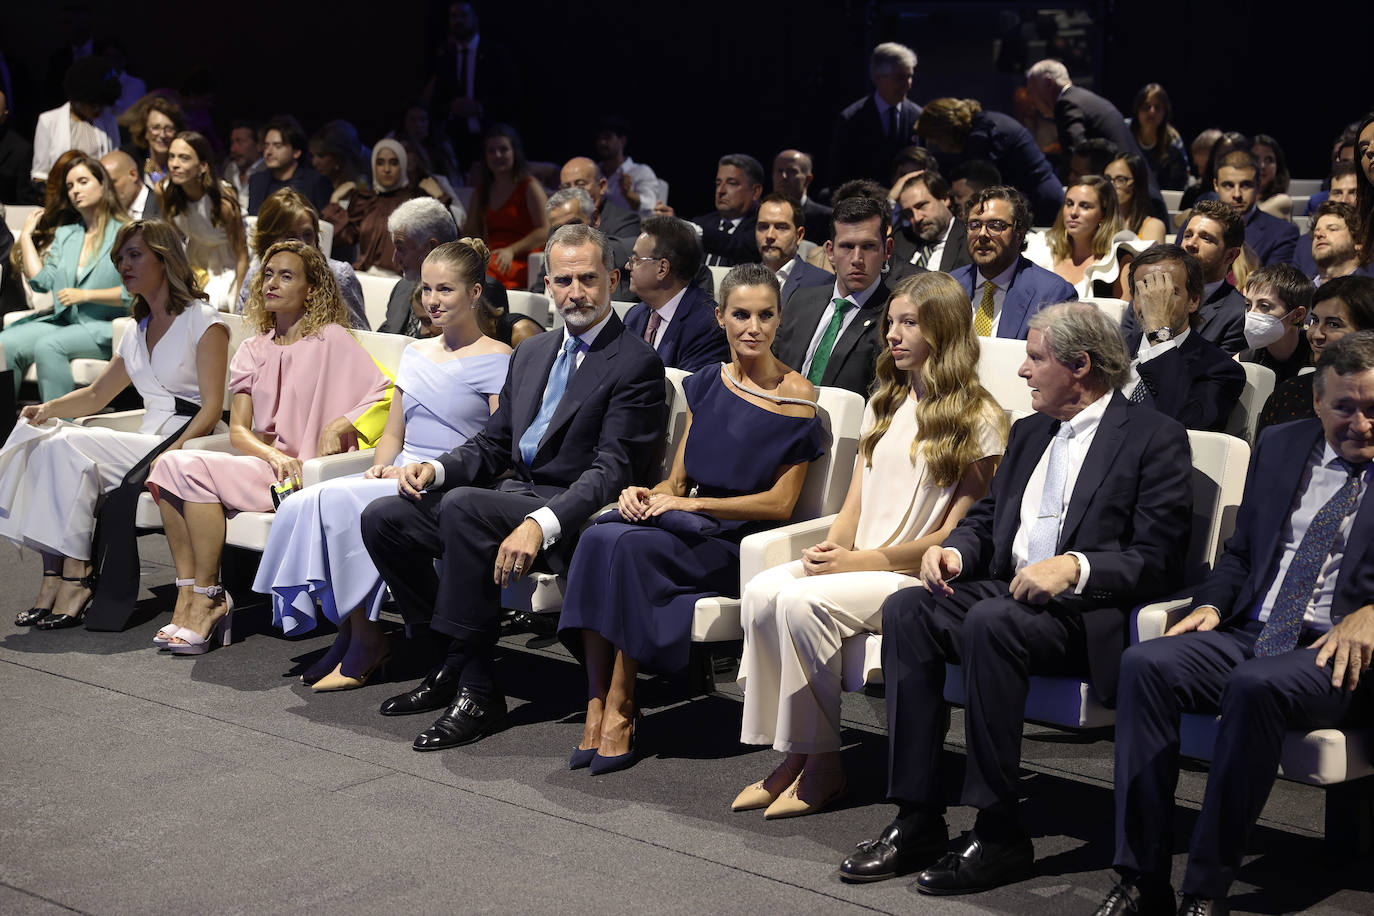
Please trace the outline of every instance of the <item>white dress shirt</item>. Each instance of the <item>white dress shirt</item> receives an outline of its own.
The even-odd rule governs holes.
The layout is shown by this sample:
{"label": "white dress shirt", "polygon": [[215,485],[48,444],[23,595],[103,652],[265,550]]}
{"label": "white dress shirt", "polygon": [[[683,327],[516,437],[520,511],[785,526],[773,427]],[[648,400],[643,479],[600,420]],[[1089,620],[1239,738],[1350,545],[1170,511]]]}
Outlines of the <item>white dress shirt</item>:
{"label": "white dress shirt", "polygon": [[[924,266],[931,270],[937,270],[954,224],[953,218],[951,219],[944,232],[931,249]],[[917,264],[922,250],[918,248],[913,254],[910,260],[910,264]]]}
{"label": "white dress shirt", "polygon": [[659,201],[657,178],[655,173],[649,166],[635,162],[631,157],[626,156],[618,169],[610,175],[606,176],[607,182],[606,198],[632,212],[636,209],[631,207],[620,185],[620,175],[625,174],[630,175],[632,190],[640,196],[639,215],[644,219],[654,215],[654,208]]}
{"label": "white dress shirt", "polygon": [[836,344],[855,319],[876,288],[883,281],[881,275],[867,288],[857,293],[842,296],[838,288],[838,282],[833,286],[831,301],[823,311],[813,336],[808,346],[805,359],[800,371],[804,377],[809,374],[814,355],[835,313],[834,300],[842,298],[854,303],[855,307],[848,310],[843,318],[836,340]]}
{"label": "white dress shirt", "polygon": [[1191,332],[1187,328],[1167,341],[1151,344],[1146,336],[1142,335],[1136,357],[1131,361],[1128,371],[1128,378],[1121,388],[1122,394],[1129,398],[1134,391],[1137,385],[1141,383],[1141,377],[1138,372],[1138,365],[1160,356],[1180,346],[1187,338]]}

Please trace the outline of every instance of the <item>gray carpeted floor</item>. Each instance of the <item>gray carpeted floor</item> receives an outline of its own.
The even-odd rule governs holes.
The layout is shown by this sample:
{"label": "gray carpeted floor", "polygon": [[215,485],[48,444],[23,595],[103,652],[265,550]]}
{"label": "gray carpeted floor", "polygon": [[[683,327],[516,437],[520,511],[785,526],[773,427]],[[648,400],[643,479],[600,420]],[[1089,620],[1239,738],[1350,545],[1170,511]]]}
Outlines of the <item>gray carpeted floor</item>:
{"label": "gray carpeted floor", "polygon": [[[330,632],[290,641],[270,630],[265,606],[239,616],[235,645],[197,659],[170,658],[148,642],[170,607],[172,574],[160,538],[143,538],[145,593],[137,623],[123,633],[23,631],[9,623],[36,591],[38,563],[5,547],[0,557],[6,600],[0,604],[0,773],[0,913],[297,913],[354,912],[469,913],[1001,912],[1064,916],[1092,911],[1111,882],[1111,746],[1108,740],[1030,727],[1025,742],[1026,823],[1035,835],[1039,874],[1025,883],[975,897],[934,899],[916,894],[908,879],[858,887],[839,882],[834,868],[856,841],[875,835],[892,815],[882,800],[886,755],[880,697],[847,696],[849,795],[833,809],[812,817],[773,822],[727,809],[735,792],[770,771],[778,755],[738,744],[739,700],[732,681],[713,696],[688,698],[685,681],[642,682],[644,760],[627,772],[598,777],[566,771],[585,695],[579,670],[559,647],[529,650],[525,633],[504,639],[498,674],[511,693],[511,727],[475,745],[441,753],[415,754],[409,744],[431,717],[382,718],[376,706],[424,673],[418,653],[394,632],[396,658],[380,682],[352,692],[316,696],[293,676],[333,638]],[[1374,890],[1366,864],[1328,868],[1321,837],[1323,795],[1316,790],[1281,782],[1267,808],[1233,901],[1238,912],[1374,912]],[[1183,850],[1206,775],[1192,770],[1180,782],[1176,849]],[[957,711],[946,755],[950,799],[957,798],[962,730]],[[950,828],[967,830],[972,815],[955,807]]]}

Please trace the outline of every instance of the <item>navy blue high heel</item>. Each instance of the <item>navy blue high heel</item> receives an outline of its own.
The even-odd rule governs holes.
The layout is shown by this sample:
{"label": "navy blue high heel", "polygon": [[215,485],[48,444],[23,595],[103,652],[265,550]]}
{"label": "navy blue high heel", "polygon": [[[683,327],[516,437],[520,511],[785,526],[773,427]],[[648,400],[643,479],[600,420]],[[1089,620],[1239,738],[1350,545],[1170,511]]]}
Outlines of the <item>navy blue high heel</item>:
{"label": "navy blue high heel", "polygon": [[589,767],[597,753],[597,748],[583,749],[579,748],[575,748],[569,760],[568,770],[575,770]]}
{"label": "navy blue high heel", "polygon": [[597,750],[590,762],[589,767],[592,775],[601,775],[629,768],[638,760],[636,741],[640,720],[639,712],[636,713],[631,729],[629,749],[627,753],[611,756],[603,756]]}

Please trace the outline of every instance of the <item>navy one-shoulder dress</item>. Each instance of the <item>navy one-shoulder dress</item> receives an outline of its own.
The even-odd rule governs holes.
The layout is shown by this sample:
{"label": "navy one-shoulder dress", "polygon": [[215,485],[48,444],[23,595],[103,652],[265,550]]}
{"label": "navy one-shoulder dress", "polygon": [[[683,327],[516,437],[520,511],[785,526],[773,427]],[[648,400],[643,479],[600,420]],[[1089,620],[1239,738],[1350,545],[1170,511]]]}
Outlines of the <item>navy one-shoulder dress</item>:
{"label": "navy one-shoulder dress", "polygon": [[[579,657],[582,650],[580,629],[595,630],[648,671],[674,672],[687,666],[693,610],[698,597],[738,593],[739,540],[774,523],[721,520],[707,514],[673,510],[644,523],[625,523],[617,511],[606,512],[581,535],[573,556],[559,625],[560,637]],[[727,497],[767,491],[782,467],[814,461],[828,448],[828,436],[816,415],[803,418],[775,413],[744,399],[726,383],[718,366],[692,374],[682,383],[693,418],[684,456],[686,473],[698,496]]]}

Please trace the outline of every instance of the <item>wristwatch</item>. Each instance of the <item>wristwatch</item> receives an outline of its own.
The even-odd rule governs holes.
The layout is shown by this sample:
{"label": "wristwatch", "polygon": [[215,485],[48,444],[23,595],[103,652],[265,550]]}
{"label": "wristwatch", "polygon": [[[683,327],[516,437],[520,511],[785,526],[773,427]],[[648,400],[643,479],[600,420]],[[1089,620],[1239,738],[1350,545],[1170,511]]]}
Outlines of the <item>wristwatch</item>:
{"label": "wristwatch", "polygon": [[1149,332],[1145,335],[1148,342],[1152,344],[1159,344],[1170,340],[1175,336],[1169,326],[1164,326]]}

